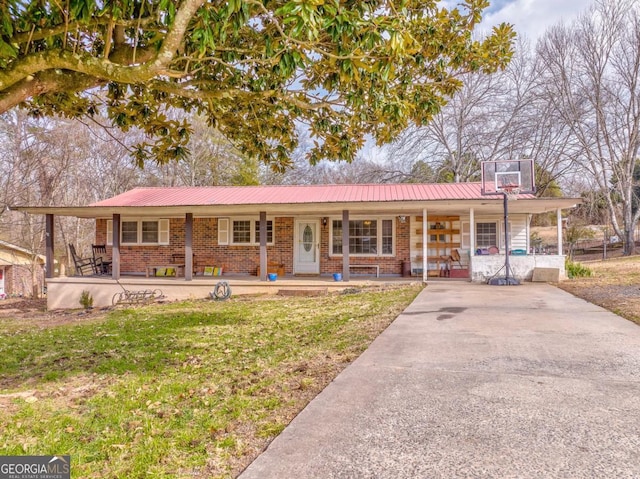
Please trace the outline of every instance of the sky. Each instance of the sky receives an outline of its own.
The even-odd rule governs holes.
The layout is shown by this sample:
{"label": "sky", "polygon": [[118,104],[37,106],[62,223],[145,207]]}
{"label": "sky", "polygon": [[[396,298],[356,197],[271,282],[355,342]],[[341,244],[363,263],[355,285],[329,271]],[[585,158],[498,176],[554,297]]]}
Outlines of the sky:
{"label": "sky", "polygon": [[570,23],[591,4],[591,0],[491,0],[491,6],[485,10],[481,26],[488,30],[493,26],[503,22],[512,24],[519,35],[524,35],[534,44],[547,28],[555,25],[562,21],[566,24]]}

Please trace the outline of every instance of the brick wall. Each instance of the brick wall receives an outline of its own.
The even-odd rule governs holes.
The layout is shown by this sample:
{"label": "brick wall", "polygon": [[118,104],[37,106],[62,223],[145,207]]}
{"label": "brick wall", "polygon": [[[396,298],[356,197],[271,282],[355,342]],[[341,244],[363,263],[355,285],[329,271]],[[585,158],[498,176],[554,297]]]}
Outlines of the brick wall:
{"label": "brick wall", "polygon": [[[17,296],[32,297],[33,293],[33,280],[31,266],[23,265],[10,265],[5,267],[4,274],[4,282],[5,294],[8,296]],[[39,297],[43,290],[44,284],[44,268],[40,265],[36,265],[35,279],[37,294]]]}
{"label": "brick wall", "polygon": [[[395,248],[396,252],[395,257],[350,257],[350,264],[363,264],[379,265],[381,275],[398,275],[402,273],[402,260],[408,260],[410,256],[409,251],[410,246],[409,241],[410,230],[408,220],[405,224],[396,220],[396,243]],[[329,236],[330,224],[321,228],[321,274],[342,273],[343,261],[341,256],[330,256]],[[371,269],[363,269],[361,273],[371,273]],[[355,268],[352,272],[359,273]]]}
{"label": "brick wall", "polygon": [[[218,218],[194,218],[192,247],[200,273],[203,266],[223,266],[223,272],[256,274],[259,263],[259,246],[218,245],[217,230]],[[121,246],[120,252],[121,260],[121,274],[143,273],[147,265],[172,262],[172,253],[184,254],[184,219],[170,219],[170,245],[137,246]],[[293,273],[295,234],[293,217],[275,217],[274,222],[275,244],[267,247],[267,260],[283,264],[287,274]],[[381,274],[401,274],[403,260],[409,260],[409,223],[396,222],[396,257],[352,258],[351,262],[361,264],[379,264]],[[330,225],[320,227],[321,273],[326,274],[342,271],[342,257],[330,256],[329,233]],[[96,223],[96,244],[106,243],[106,220],[100,218]],[[107,246],[108,257],[111,257],[111,246]]]}

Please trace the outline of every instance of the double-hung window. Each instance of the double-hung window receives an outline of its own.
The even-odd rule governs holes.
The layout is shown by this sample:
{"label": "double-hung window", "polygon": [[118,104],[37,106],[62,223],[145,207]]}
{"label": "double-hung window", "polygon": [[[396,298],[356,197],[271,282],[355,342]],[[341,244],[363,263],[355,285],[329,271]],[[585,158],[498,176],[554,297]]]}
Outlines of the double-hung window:
{"label": "double-hung window", "polygon": [[476,246],[480,248],[485,248],[498,245],[498,239],[497,222],[477,222],[476,225]]}
{"label": "double-hung window", "polygon": [[[349,254],[357,256],[393,256],[395,239],[394,232],[394,220],[383,218],[367,218],[363,219],[354,219],[349,221]],[[339,255],[343,253],[342,234],[342,220],[333,220],[331,223],[331,254],[335,255]]]}
{"label": "double-hung window", "polygon": [[[260,245],[260,221],[252,219],[231,219],[231,236],[230,234],[231,244],[240,245]],[[267,244],[273,244],[273,220],[266,220],[267,234]],[[219,244],[227,244],[224,239],[219,236]],[[220,224],[226,224],[227,219],[224,219]]]}
{"label": "double-hung window", "polygon": [[[128,218],[121,220],[120,226],[120,242],[124,245],[164,245],[169,244],[169,219],[134,219]],[[113,236],[113,220],[107,220],[107,244],[111,245]]]}

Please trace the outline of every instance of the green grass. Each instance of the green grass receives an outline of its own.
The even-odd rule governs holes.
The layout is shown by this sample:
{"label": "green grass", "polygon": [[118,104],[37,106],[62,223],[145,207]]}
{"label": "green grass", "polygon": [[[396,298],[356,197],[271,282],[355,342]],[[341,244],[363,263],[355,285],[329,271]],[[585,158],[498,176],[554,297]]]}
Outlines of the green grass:
{"label": "green grass", "polygon": [[565,266],[567,274],[570,279],[584,277],[590,277],[593,275],[593,271],[588,267],[578,262],[574,262],[567,258],[565,261]]}
{"label": "green grass", "polygon": [[187,302],[112,312],[103,320],[81,325],[65,325],[36,330],[0,324],[0,455],[47,454],[71,454],[73,477],[114,478],[161,477],[230,477],[241,469],[342,367],[360,354],[377,334],[413,299],[420,289],[419,285],[395,289],[315,298],[233,299],[226,302]]}

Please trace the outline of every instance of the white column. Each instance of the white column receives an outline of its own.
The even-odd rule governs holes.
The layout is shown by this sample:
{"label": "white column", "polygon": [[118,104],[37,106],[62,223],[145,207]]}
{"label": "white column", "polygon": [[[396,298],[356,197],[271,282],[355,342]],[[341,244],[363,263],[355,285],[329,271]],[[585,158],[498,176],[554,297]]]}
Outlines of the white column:
{"label": "white column", "polygon": [[469,240],[470,250],[470,257],[475,255],[475,213],[474,208],[470,208],[469,212],[470,220],[470,227],[469,225],[470,230],[469,232],[470,236]]}
{"label": "white column", "polygon": [[557,210],[557,239],[558,251],[558,255],[563,255],[563,246],[562,223],[562,217],[561,210],[559,207]]}
{"label": "white column", "polygon": [[[527,249],[526,247],[527,254],[531,254],[532,252],[531,235],[531,228],[532,214],[529,214],[527,217],[526,229],[527,241]],[[535,254],[535,251],[532,253]]]}
{"label": "white column", "polygon": [[422,255],[423,259],[422,264],[423,278],[423,282],[427,282],[428,274],[427,268],[428,264],[427,252],[428,252],[427,244],[428,238],[427,232],[428,230],[427,216],[427,212],[426,208],[423,208],[422,215]]}
{"label": "white column", "polygon": [[474,208],[470,208],[469,213],[469,248],[470,246],[469,255],[469,266],[468,264],[469,272],[469,278],[473,277],[473,273],[475,250],[476,250],[475,243],[475,212]]}

